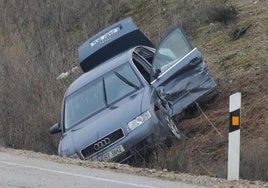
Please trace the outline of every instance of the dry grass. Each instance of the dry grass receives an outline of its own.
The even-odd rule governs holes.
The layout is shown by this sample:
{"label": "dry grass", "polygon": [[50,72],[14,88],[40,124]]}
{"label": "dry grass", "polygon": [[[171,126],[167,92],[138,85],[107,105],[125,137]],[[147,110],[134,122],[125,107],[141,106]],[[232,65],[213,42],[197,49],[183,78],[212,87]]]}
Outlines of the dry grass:
{"label": "dry grass", "polygon": [[[0,97],[0,144],[16,148],[21,148],[50,153],[56,153],[58,138],[49,135],[48,128],[60,119],[61,102],[64,91],[68,86],[79,74],[74,75],[65,81],[56,81],[56,76],[68,70],[77,63],[77,47],[90,36],[109,25],[127,16],[132,16],[136,24],[157,44],[163,36],[172,29],[179,25],[185,30],[195,44],[200,48],[209,64],[209,68],[218,82],[220,95],[216,102],[205,112],[225,138],[219,138],[206,119],[200,116],[195,119],[186,120],[180,125],[183,132],[189,139],[179,142],[168,148],[160,144],[154,155],[155,159],[152,163],[146,165],[157,168],[167,168],[171,170],[225,177],[227,137],[228,132],[226,124],[228,107],[227,105],[228,95],[237,91],[242,91],[244,102],[243,120],[247,125],[243,126],[242,139],[243,147],[257,138],[267,136],[266,126],[268,122],[266,115],[267,109],[267,70],[267,53],[268,47],[267,40],[268,24],[267,5],[266,1],[243,1],[235,3],[217,0],[195,1],[155,0],[150,2],[143,0],[131,1],[127,0],[117,1],[93,1],[88,2],[68,0],[28,1],[3,1],[0,6]],[[252,144],[246,152],[242,152],[242,168],[241,177],[246,178],[267,180],[267,166],[263,165],[268,157],[266,152],[267,146],[260,147],[257,152]],[[245,173],[248,166],[262,168],[258,177]],[[260,140],[257,145],[262,145],[264,141]],[[259,163],[254,166],[255,157]],[[255,129],[248,125],[257,125]]]}
{"label": "dry grass", "polygon": [[241,158],[240,173],[241,177],[245,179],[256,180],[261,180],[268,181],[268,142],[267,137],[263,138],[264,137],[260,137],[255,140],[245,144],[242,148],[241,151]]}

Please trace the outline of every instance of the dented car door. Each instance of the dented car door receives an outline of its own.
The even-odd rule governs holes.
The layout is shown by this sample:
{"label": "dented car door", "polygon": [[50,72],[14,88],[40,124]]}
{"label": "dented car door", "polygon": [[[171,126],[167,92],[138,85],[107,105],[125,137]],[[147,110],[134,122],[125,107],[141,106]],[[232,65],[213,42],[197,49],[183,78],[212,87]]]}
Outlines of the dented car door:
{"label": "dented car door", "polygon": [[207,69],[206,64],[203,59],[201,52],[197,48],[193,48],[181,30],[177,28],[164,39],[160,44],[155,53],[153,61],[153,69],[151,75],[151,84],[156,88],[156,92],[158,96],[161,100],[162,105],[166,110],[168,114],[172,117],[179,114],[191,104],[203,96],[209,93],[215,88],[216,84]]}

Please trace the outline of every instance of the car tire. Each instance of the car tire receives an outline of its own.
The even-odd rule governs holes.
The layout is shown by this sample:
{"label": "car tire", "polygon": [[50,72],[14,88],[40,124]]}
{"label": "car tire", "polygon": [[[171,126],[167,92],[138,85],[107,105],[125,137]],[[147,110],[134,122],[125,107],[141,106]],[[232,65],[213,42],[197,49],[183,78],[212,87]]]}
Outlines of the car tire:
{"label": "car tire", "polygon": [[176,139],[180,139],[181,135],[180,137],[180,133],[173,119],[167,115],[166,114],[165,119],[166,121],[168,126],[172,133],[172,137],[173,135]]}

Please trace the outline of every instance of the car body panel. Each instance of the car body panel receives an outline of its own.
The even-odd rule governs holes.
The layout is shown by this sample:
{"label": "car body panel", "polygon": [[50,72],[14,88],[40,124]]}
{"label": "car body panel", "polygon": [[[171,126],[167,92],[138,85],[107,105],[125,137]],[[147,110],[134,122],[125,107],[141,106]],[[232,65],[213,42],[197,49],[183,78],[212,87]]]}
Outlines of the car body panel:
{"label": "car body panel", "polygon": [[[166,103],[165,106],[171,116],[177,115],[199,98],[211,92],[216,86],[215,82],[207,70],[205,62],[202,59],[201,54],[195,47],[191,52],[175,64],[168,70],[151,83],[157,89],[157,93],[160,99]],[[198,60],[195,62],[192,60]]]}
{"label": "car body panel", "polygon": [[138,45],[143,45],[153,47],[152,43],[137,27],[132,21],[133,20],[129,17],[114,24],[106,28],[100,32],[93,36],[80,46],[78,50],[79,59],[79,63],[83,71],[86,72],[92,69],[107,60],[122,52],[127,50]]}
{"label": "car body panel", "polygon": [[[211,92],[216,86],[216,84],[207,69],[206,64],[203,60],[201,52],[196,48],[192,49],[190,43],[187,39],[182,31],[178,27],[166,37],[160,44],[154,56],[153,63],[153,71],[154,75],[158,69],[158,74],[155,79],[151,83],[156,89],[159,97],[164,104],[164,106],[170,116],[175,116],[182,112],[182,111],[199,98]],[[165,50],[165,55],[161,54],[163,50]],[[179,45],[175,42],[180,42],[180,45]],[[180,48],[176,49],[178,45]]]}
{"label": "car body panel", "polygon": [[[95,115],[79,124],[79,125],[74,127],[71,131],[73,135],[73,142],[77,145],[84,145],[83,148],[87,146],[80,142],[86,137],[89,143],[93,142],[118,129],[119,128],[123,129],[125,135],[129,134],[128,133],[125,126],[129,121],[133,119],[137,116],[142,113],[140,107],[141,102],[142,98],[143,90],[143,89],[127,97],[110,107]],[[107,120],[109,120],[109,126],[107,126]],[[123,110],[126,112],[122,115]],[[127,107],[131,106],[131,108]]]}

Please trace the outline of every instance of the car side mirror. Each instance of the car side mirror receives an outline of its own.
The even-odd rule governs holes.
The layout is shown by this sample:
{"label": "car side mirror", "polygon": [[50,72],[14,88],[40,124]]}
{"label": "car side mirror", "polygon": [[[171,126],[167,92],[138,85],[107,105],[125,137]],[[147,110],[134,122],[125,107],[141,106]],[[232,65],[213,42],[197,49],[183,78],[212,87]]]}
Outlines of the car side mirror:
{"label": "car side mirror", "polygon": [[49,130],[51,135],[52,134],[56,134],[61,132],[60,124],[58,123],[54,124]]}
{"label": "car side mirror", "polygon": [[156,69],[155,74],[154,72],[153,78],[157,79],[161,72],[161,70],[160,69]]}

